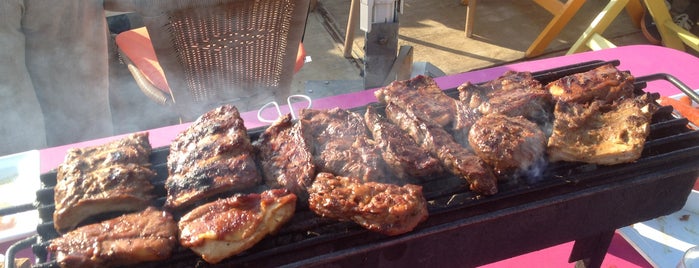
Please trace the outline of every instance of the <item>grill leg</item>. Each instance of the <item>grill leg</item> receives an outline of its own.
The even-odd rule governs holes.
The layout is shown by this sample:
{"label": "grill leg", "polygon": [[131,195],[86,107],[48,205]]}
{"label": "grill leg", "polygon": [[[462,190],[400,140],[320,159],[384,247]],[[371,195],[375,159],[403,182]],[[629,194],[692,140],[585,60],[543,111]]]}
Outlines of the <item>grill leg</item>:
{"label": "grill leg", "polygon": [[614,230],[608,232],[604,232],[597,235],[576,240],[573,247],[569,261],[570,262],[576,261],[575,268],[600,267],[614,235]]}

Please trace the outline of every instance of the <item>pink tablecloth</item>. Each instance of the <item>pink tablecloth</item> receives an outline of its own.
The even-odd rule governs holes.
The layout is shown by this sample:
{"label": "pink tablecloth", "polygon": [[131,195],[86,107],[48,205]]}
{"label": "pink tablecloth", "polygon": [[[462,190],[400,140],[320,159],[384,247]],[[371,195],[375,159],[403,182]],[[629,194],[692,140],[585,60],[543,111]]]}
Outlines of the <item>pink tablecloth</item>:
{"label": "pink tablecloth", "polygon": [[[683,52],[659,46],[636,45],[531,61],[509,64],[503,66],[468,72],[437,78],[437,82],[442,89],[453,88],[464,82],[469,81],[476,83],[490,80],[499,76],[508,70],[533,72],[593,60],[620,60],[620,69],[629,71],[635,76],[643,76],[656,73],[667,73],[676,77],[692,88],[699,88],[699,58]],[[567,263],[568,256],[572,248],[572,242],[556,246],[487,265],[486,267],[571,267],[575,265]],[[644,260],[624,239],[616,234],[604,260],[603,267],[650,267],[649,263]],[[351,108],[364,105],[375,101],[372,90],[363,91],[314,100],[313,107],[319,109],[336,107]],[[41,150],[41,172],[43,173],[55,168],[62,161],[67,148],[100,144],[121,136],[107,138]],[[155,147],[167,146],[174,137],[189,124],[178,125],[149,130],[151,144]],[[681,92],[667,82],[649,82],[646,90],[652,92],[658,92],[662,95],[673,95]],[[242,114],[248,128],[260,127],[266,124],[257,120],[256,112],[248,112]]]}

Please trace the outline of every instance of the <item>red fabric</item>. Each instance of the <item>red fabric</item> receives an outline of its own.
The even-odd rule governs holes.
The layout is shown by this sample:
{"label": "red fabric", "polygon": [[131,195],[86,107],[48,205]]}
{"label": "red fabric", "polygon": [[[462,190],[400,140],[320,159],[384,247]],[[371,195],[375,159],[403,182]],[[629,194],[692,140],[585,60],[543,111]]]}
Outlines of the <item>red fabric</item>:
{"label": "red fabric", "polygon": [[159,89],[168,94],[170,93],[170,88],[166,80],[162,69],[158,62],[154,49],[150,41],[150,37],[145,27],[134,29],[118,34],[115,41],[117,45],[143,74],[144,74],[149,81]]}
{"label": "red fabric", "polygon": [[[116,38],[116,44],[145,76],[149,81],[159,89],[168,94],[170,93],[170,88],[167,82],[163,71],[158,61],[148,33],[145,27],[143,27],[119,33]],[[306,53],[303,43],[300,43],[297,55],[296,64],[294,70],[296,74],[303,66],[305,61]]]}

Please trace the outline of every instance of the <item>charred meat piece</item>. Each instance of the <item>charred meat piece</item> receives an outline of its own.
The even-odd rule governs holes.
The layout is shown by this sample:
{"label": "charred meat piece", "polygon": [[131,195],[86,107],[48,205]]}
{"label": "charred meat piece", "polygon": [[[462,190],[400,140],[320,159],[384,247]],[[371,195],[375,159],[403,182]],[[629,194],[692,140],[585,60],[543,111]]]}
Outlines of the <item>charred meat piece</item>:
{"label": "charred meat piece", "polygon": [[293,123],[290,113],[281,117],[265,130],[254,144],[258,157],[258,163],[262,171],[262,174],[266,184],[274,188],[286,188],[298,196],[307,197],[307,189],[312,183],[315,176],[315,165],[313,162],[313,158],[311,145],[306,142],[311,139],[303,137],[303,133],[300,123]]}
{"label": "charred meat piece", "polygon": [[419,75],[411,79],[399,81],[395,81],[385,87],[379,89],[374,93],[377,99],[383,103],[391,103],[411,112],[421,119],[438,125],[443,127],[451,123],[456,110],[454,99],[446,95],[431,77],[427,76]]}
{"label": "charred meat piece", "polygon": [[314,162],[318,172],[330,172],[337,175],[354,177],[366,181],[380,181],[387,179],[384,162],[381,156],[381,151],[368,135],[368,130],[361,115],[343,109],[336,108],[329,110],[320,110],[306,109],[301,111],[300,122],[304,137],[310,137],[309,143],[313,145]]}
{"label": "charred meat piece", "polygon": [[611,64],[608,64],[586,72],[569,75],[547,84],[545,88],[552,94],[555,101],[582,103],[587,103],[596,100],[600,100],[606,103],[610,103],[621,98],[632,98],[634,93],[634,86],[633,88],[634,77],[628,72],[623,72],[619,70]]}
{"label": "charred meat piece", "polygon": [[167,197],[165,206],[171,209],[178,209],[203,199],[223,192],[247,189],[260,183],[262,179],[257,169],[254,159],[254,152],[243,121],[238,111],[234,106],[224,105],[202,115],[174,139],[170,147],[170,152],[167,159],[167,166],[169,173],[165,186],[167,191]]}
{"label": "charred meat piece", "polygon": [[428,215],[425,198],[422,193],[422,186],[407,184],[403,186],[374,182],[363,182],[354,178],[338,176],[329,173],[321,172],[317,176],[312,186],[309,190],[310,194],[309,203],[310,209],[320,216],[341,220],[352,221],[369,230],[387,235],[398,235],[411,231],[421,222],[427,219]]}
{"label": "charred meat piece", "polygon": [[414,178],[424,178],[441,174],[443,170],[440,162],[429,154],[426,150],[419,146],[415,141],[396,125],[376,112],[374,106],[368,106],[365,115],[365,120],[367,125],[373,134],[374,139],[382,150],[382,156],[388,167],[392,170],[394,175],[403,180],[408,180]]}
{"label": "charred meat piece", "polygon": [[587,104],[583,104],[563,102],[558,102],[555,109],[555,120],[553,126],[553,134],[548,140],[547,154],[548,152],[550,162],[561,161],[582,162],[605,165],[611,165],[630,162],[634,161],[640,157],[643,150],[644,144],[650,130],[650,122],[653,112],[653,106],[649,105],[650,101],[650,95],[646,94],[633,98],[626,98],[617,103],[607,104],[602,101],[597,101]]}
{"label": "charred meat piece", "polygon": [[53,216],[55,229],[61,233],[71,230],[89,217],[111,212],[124,212],[141,210],[147,207],[153,198],[151,191],[153,187],[149,179],[155,176],[155,172],[151,170],[149,160],[151,149],[147,131],[130,135],[121,139],[98,146],[69,149],[64,161],[57,169],[57,183],[54,189],[54,200],[56,208]]}
{"label": "charred meat piece", "polygon": [[486,82],[481,86],[485,88],[490,92],[501,91],[508,91],[518,89],[541,89],[542,87],[541,83],[537,80],[533,78],[531,72],[519,72],[508,70],[501,76],[493,80]]}
{"label": "charred meat piece", "polygon": [[431,155],[439,159],[443,166],[450,172],[465,179],[470,185],[470,189],[477,193],[485,195],[492,195],[497,193],[497,179],[493,173],[492,168],[472,152],[455,141],[454,137],[441,127],[433,125],[418,119],[409,113],[389,103],[386,107],[387,117],[405,131],[423,148],[429,151]]}
{"label": "charred meat piece", "polygon": [[285,189],[272,189],[261,193],[237,194],[231,197],[214,201],[195,208],[181,218],[178,225],[180,232],[180,243],[185,247],[189,248],[198,254],[206,261],[210,263],[217,263],[224,259],[237,254],[253,246],[269,234],[275,233],[278,229],[291,219],[295,211],[296,205],[296,196]]}
{"label": "charred meat piece", "polygon": [[471,129],[469,139],[470,144],[476,154],[499,173],[514,170],[526,170],[543,159],[546,149],[546,145],[547,139],[543,132],[536,124],[522,117],[512,117],[501,114],[489,114],[479,119]]}
{"label": "charred meat piece", "polygon": [[506,91],[494,91],[488,97],[488,101],[479,106],[479,111],[483,114],[501,114],[512,117],[522,116],[532,121],[542,124],[552,121],[551,116],[554,106],[551,94],[541,88],[536,89],[532,88],[527,89],[522,88]]}
{"label": "charred meat piece", "polygon": [[112,267],[130,265],[138,263],[168,259],[177,243],[177,225],[170,214],[149,206],[145,210],[124,215],[108,220],[83,226],[69,232],[60,237],[53,239],[47,248],[56,259],[61,267]]}

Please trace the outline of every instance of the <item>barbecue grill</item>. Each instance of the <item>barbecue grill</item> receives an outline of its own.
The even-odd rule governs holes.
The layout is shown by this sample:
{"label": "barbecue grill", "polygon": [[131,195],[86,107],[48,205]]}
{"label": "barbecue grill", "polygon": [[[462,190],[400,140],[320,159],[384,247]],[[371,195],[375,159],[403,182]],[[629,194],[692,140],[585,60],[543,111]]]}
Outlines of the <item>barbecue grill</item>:
{"label": "barbecue grill", "polygon": [[[249,250],[215,265],[210,265],[186,248],[178,248],[169,260],[144,264],[140,267],[277,266],[403,266],[435,266],[444,265],[466,267],[482,265],[570,241],[575,241],[569,261],[593,267],[600,265],[616,229],[635,223],[669,214],[682,208],[699,174],[699,130],[668,107],[660,107],[653,117],[650,134],[645,144],[641,158],[632,163],[607,166],[565,162],[549,164],[538,181],[520,180],[499,184],[499,194],[486,197],[479,196],[468,190],[468,184],[462,179],[448,175],[436,177],[422,184],[430,215],[428,219],[411,232],[402,235],[390,237],[368,231],[351,222],[338,222],[321,218],[306,208],[299,207],[294,217],[277,234],[269,236]],[[37,193],[36,205],[42,222],[37,226],[37,235],[16,243],[8,251],[8,259],[13,261],[15,252],[30,246],[37,260],[35,267],[58,267],[55,259],[47,253],[46,247],[58,234],[53,227],[52,214],[54,210],[53,187],[56,182],[56,171],[40,175],[43,186]],[[544,84],[564,76],[593,69],[608,63],[619,66],[619,62],[594,61],[537,72],[532,75]],[[153,149],[151,162],[158,175],[154,180],[159,206],[164,202],[165,190],[167,147]],[[685,92],[692,90],[670,75],[659,74],[636,78],[635,87],[638,94],[643,93],[647,81],[665,79]],[[264,128],[249,130],[251,138],[256,139]],[[457,89],[447,89],[446,93],[454,97],[458,95]],[[353,110],[362,113],[364,106]],[[10,260],[7,267],[15,266]]]}

